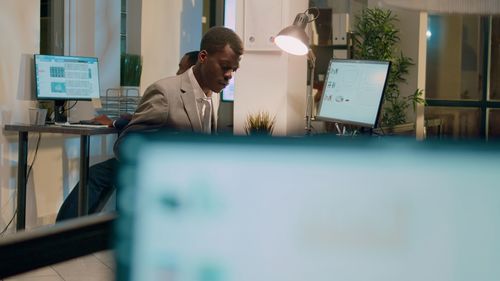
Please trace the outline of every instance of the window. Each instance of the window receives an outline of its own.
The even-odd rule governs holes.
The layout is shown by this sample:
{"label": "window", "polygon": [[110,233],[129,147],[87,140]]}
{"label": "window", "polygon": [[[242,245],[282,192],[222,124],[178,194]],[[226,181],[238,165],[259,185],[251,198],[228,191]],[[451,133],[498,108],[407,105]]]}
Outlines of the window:
{"label": "window", "polygon": [[443,122],[443,132],[445,136],[456,138],[500,138],[500,83],[497,78],[500,74],[500,18],[496,18],[467,15],[429,15],[428,42],[427,46],[426,97],[428,105],[425,112],[427,119],[440,118]]}
{"label": "window", "polygon": [[125,54],[127,49],[127,0],[121,0],[121,11],[120,16],[121,14],[120,27],[120,46],[121,54]]}
{"label": "window", "polygon": [[64,55],[64,0],[41,0],[40,13],[40,54]]}

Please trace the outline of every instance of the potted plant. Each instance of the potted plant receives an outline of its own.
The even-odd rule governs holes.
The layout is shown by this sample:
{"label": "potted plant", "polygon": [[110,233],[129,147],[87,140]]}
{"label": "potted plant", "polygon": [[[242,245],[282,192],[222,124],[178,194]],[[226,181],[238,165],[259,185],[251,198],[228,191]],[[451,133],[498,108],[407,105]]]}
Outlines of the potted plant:
{"label": "potted plant", "polygon": [[399,30],[395,24],[398,20],[397,16],[389,10],[385,10],[378,8],[366,8],[356,18],[352,39],[353,45],[352,51],[354,59],[384,60],[391,61],[391,66],[384,98],[380,124],[391,128],[397,125],[406,123],[406,113],[411,103],[415,109],[416,104],[424,104],[423,90],[417,89],[410,95],[406,96],[401,96],[399,85],[401,83],[406,83],[406,77],[409,71],[409,67],[413,65],[412,59],[406,56],[399,50],[398,45],[400,41],[399,34]]}
{"label": "potted plant", "polygon": [[274,128],[275,121],[275,117],[271,118],[270,114],[267,112],[259,112],[255,114],[248,114],[245,125],[245,131],[247,135],[267,135],[271,136]]}

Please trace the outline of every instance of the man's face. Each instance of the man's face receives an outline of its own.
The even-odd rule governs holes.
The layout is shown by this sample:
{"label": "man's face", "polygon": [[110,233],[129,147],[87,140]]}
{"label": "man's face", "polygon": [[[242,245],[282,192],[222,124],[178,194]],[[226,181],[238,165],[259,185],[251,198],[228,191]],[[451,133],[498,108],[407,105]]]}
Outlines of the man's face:
{"label": "man's face", "polygon": [[218,52],[211,54],[209,54],[204,50],[200,52],[201,71],[203,84],[201,88],[207,88],[214,92],[220,92],[227,86],[234,73],[239,67],[240,56],[234,53],[235,52],[227,44],[224,49]]}
{"label": "man's face", "polygon": [[192,65],[189,60],[189,57],[186,55],[184,55],[179,63],[179,67],[177,72],[176,75],[179,75],[183,73],[189,69]]}

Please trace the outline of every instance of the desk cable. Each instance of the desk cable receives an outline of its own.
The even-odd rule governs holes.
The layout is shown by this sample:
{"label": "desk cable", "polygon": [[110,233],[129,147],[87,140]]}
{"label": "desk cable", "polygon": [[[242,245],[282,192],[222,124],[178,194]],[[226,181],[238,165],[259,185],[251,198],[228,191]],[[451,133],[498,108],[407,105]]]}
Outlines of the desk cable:
{"label": "desk cable", "polygon": [[[37,155],[39,147],[41,140],[41,132],[39,132],[34,155],[32,160],[31,165],[30,165],[26,175],[26,183],[27,183],[33,166],[35,162]],[[4,228],[0,233],[0,237],[1,235],[2,237],[12,223],[18,211],[18,207],[16,205],[16,208],[12,217]]]}
{"label": "desk cable", "polygon": [[65,111],[64,112],[68,111],[75,107],[78,102],[79,101],[75,101],[75,103],[68,108],[63,110]]}

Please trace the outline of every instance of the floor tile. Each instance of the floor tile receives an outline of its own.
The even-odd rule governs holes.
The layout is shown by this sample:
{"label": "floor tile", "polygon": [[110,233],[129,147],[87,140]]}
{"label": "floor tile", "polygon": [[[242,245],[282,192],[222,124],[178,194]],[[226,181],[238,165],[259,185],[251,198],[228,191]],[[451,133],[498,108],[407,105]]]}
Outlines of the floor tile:
{"label": "floor tile", "polygon": [[39,269],[35,270],[25,273],[8,278],[4,279],[4,281],[33,281],[37,280],[44,281],[64,281],[55,270],[54,270],[50,267],[46,267]]}
{"label": "floor tile", "polygon": [[12,278],[4,279],[6,281],[66,281],[57,276],[39,276],[37,277],[23,276],[20,275]]}
{"label": "floor tile", "polygon": [[2,281],[111,281],[115,280],[114,273],[115,264],[113,251],[109,250],[95,253],[87,256],[74,259],[32,271],[5,279]]}
{"label": "floor tile", "polygon": [[105,251],[99,252],[93,254],[96,258],[107,266],[114,271],[116,267],[115,265],[115,261],[114,252],[110,250],[109,251]]}
{"label": "floor tile", "polygon": [[51,266],[65,281],[114,281],[114,271],[109,267],[102,262],[93,255],[89,255],[84,257],[78,258],[68,261]]}

